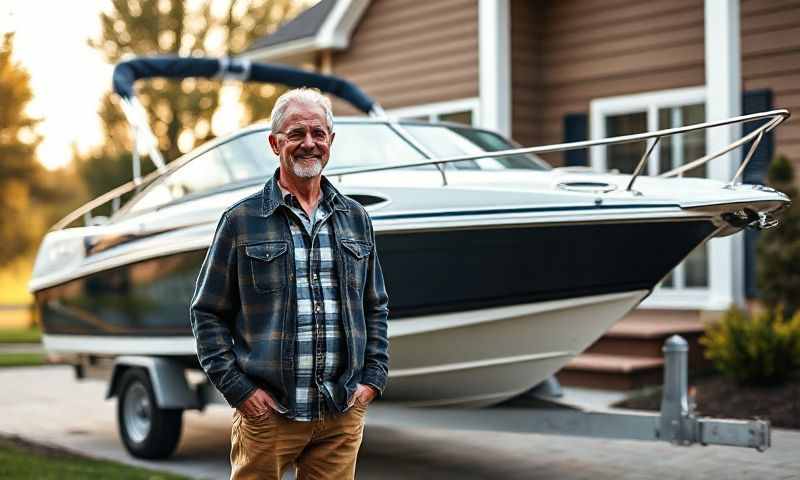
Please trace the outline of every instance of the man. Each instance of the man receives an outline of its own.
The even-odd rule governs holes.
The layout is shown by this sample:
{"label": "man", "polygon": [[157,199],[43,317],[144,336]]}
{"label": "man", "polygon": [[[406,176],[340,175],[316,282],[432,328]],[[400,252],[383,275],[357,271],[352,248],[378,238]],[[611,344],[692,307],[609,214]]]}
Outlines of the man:
{"label": "man", "polygon": [[362,206],[339,193],[321,173],[327,163],[334,136],[330,101],[313,89],[298,89],[285,92],[274,105],[269,143],[281,164],[261,191],[234,204],[223,213],[200,272],[189,312],[201,367],[234,409],[231,442],[232,479],[279,479],[287,468],[295,463],[298,479],[353,478],[368,403],[383,392],[388,373],[387,300],[371,222]]}

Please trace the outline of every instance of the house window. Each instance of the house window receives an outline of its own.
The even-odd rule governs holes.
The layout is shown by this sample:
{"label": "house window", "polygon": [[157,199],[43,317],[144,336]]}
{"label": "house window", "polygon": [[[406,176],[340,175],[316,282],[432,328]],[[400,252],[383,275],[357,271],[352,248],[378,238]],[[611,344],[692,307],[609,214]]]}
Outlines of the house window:
{"label": "house window", "polygon": [[[597,139],[689,125],[705,122],[705,87],[697,87],[639,94],[595,100],[591,102],[591,138]],[[709,291],[709,244],[705,243],[696,249],[666,277],[653,297],[680,299],[695,296],[700,303]],[[698,158],[706,154],[706,140],[705,131],[700,130],[693,132],[665,137],[660,140],[659,147],[652,152],[643,174],[656,175],[666,172]],[[591,148],[591,166],[599,171],[617,171],[621,173],[633,173],[647,146],[642,142]],[[709,174],[704,165],[684,173],[686,176],[705,177]]]}
{"label": "house window", "polygon": [[[705,103],[660,107],[647,105],[643,110],[626,113],[609,114],[604,116],[605,128],[605,136],[610,137],[639,133],[651,130],[671,128],[705,122]],[[705,154],[705,131],[699,130],[688,133],[664,137],[660,141],[659,148],[651,156],[645,172],[651,175],[663,173],[678,167]],[[632,173],[640,160],[645,148],[643,143],[626,143],[606,147],[605,160],[607,170],[616,170],[622,173]],[[702,178],[707,177],[706,164],[686,172],[686,176]],[[650,120],[649,115],[656,117]]]}
{"label": "house window", "polygon": [[447,122],[458,123],[470,126],[478,126],[478,114],[479,98],[468,98],[459,100],[433,103],[395,109],[388,111],[389,115],[400,120],[416,120],[432,122],[438,121]]}

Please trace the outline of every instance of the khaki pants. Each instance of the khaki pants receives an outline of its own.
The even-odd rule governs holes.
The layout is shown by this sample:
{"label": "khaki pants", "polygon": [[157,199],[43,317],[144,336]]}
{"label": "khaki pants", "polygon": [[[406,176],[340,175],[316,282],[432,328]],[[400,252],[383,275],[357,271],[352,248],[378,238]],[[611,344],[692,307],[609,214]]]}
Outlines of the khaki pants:
{"label": "khaki pants", "polygon": [[284,472],[295,464],[297,468],[296,480],[319,479],[354,479],[357,454],[361,443],[367,406],[357,403],[345,413],[310,422],[292,421],[272,412],[262,417],[246,417],[234,408],[231,438],[231,480],[280,480]]}

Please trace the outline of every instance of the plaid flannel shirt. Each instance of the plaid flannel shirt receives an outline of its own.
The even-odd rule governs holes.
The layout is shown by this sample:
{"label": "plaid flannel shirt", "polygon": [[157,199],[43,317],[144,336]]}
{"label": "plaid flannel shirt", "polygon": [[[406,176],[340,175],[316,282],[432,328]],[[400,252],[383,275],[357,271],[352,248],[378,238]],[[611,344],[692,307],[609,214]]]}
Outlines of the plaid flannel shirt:
{"label": "plaid flannel shirt", "polygon": [[342,343],[338,277],[331,247],[330,216],[332,212],[324,202],[319,202],[310,219],[292,194],[281,188],[284,201],[291,211],[287,215],[293,243],[297,306],[297,330],[295,360],[295,407],[294,420],[309,421],[324,417],[327,410],[325,397],[332,397],[331,392],[341,371],[340,353],[346,349]]}

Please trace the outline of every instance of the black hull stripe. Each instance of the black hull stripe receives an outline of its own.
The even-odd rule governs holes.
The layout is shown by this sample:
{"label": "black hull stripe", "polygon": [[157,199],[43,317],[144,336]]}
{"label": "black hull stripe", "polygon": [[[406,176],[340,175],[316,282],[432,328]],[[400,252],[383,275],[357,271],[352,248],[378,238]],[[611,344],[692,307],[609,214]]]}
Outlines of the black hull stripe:
{"label": "black hull stripe", "polygon": [[[649,291],[698,245],[717,229],[710,221],[654,221],[646,223],[581,224],[485,228],[477,230],[453,230],[395,233],[378,236],[378,250],[388,292],[391,319],[395,319],[571,298],[582,296],[643,290]],[[177,336],[191,334],[188,316],[188,309],[197,274],[205,256],[204,249],[150,259],[103,271],[37,292],[35,298],[44,331],[52,334]]]}

